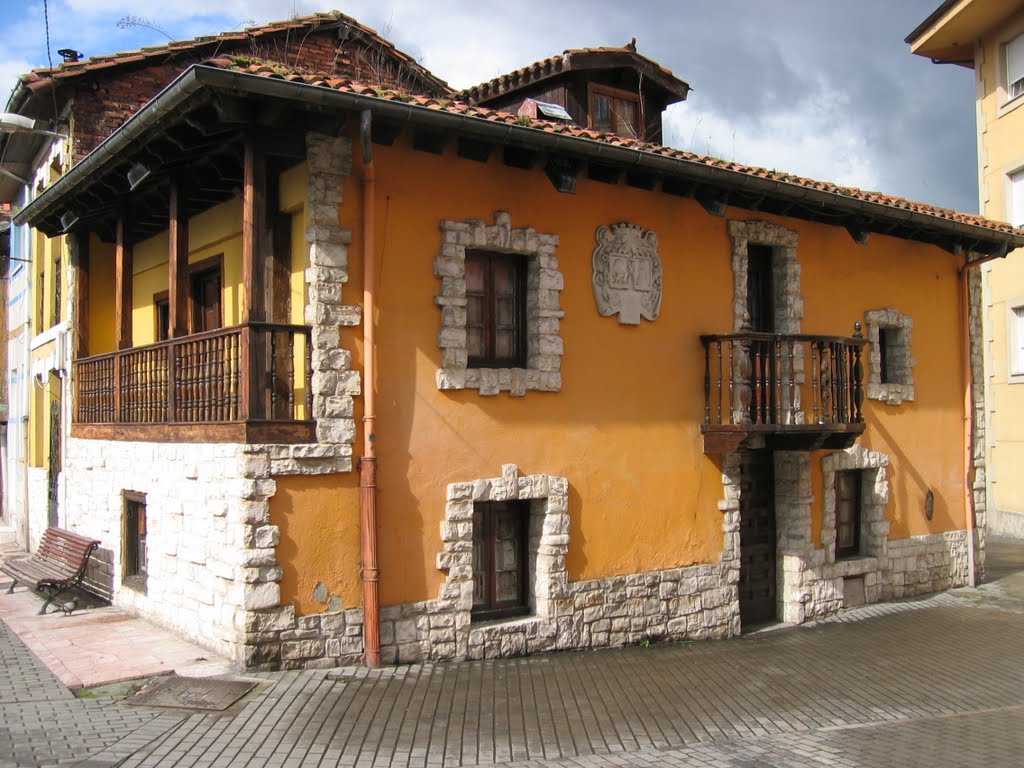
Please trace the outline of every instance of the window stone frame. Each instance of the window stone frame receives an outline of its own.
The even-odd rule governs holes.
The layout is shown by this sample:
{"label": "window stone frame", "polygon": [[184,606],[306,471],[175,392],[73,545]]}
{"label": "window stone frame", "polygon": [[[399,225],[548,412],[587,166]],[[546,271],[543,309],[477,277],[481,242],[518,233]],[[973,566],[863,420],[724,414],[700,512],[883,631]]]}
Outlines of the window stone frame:
{"label": "window stone frame", "polygon": [[[445,514],[441,527],[442,550],[436,555],[436,568],[448,572],[435,605],[437,612],[450,611],[453,615],[455,652],[457,657],[464,658],[469,654],[471,645],[480,646],[493,634],[500,634],[502,626],[527,622],[548,624],[555,619],[554,603],[570,597],[567,559],[569,539],[569,484],[567,478],[544,474],[521,475],[517,464],[505,464],[500,477],[453,483],[447,486]],[[529,500],[529,518],[527,534],[526,600],[530,614],[478,624],[472,622],[473,583],[473,515],[476,502]]]}
{"label": "window stone frame", "polygon": [[835,480],[837,471],[856,470],[862,471],[860,538],[858,554],[837,559],[842,561],[863,558],[884,558],[887,553],[887,544],[890,525],[885,516],[885,507],[890,499],[891,491],[888,476],[889,456],[883,453],[870,451],[858,444],[849,449],[826,456],[822,459],[823,491],[823,519],[821,533],[821,543],[824,549],[826,563],[837,563],[835,551],[836,537],[836,495]]}
{"label": "window stone frame", "polygon": [[[870,345],[868,351],[868,374],[866,388],[866,396],[870,399],[883,401],[891,405],[898,405],[905,401],[915,401],[915,386],[911,369],[917,364],[912,354],[912,338],[913,318],[893,308],[886,308],[865,312],[865,324],[867,328],[867,339]],[[887,353],[891,369],[895,371],[896,382],[881,383],[881,357],[879,341],[882,330],[897,330],[896,344],[887,344]]]}
{"label": "window stone frame", "polygon": [[[559,235],[540,233],[532,228],[512,228],[510,212],[496,211],[493,225],[477,219],[463,221],[445,220],[441,221],[442,241],[440,255],[434,260],[434,273],[440,280],[440,290],[434,300],[441,310],[441,324],[438,335],[438,345],[441,350],[441,366],[435,374],[438,390],[477,389],[482,396],[493,396],[505,390],[513,396],[523,396],[528,391],[558,392],[561,388],[561,357],[563,353],[563,341],[560,335],[560,321],[565,316],[559,301],[564,282],[555,253],[559,242]],[[520,255],[527,258],[526,325],[526,368],[472,368],[468,366],[465,262],[466,250],[481,250]]]}

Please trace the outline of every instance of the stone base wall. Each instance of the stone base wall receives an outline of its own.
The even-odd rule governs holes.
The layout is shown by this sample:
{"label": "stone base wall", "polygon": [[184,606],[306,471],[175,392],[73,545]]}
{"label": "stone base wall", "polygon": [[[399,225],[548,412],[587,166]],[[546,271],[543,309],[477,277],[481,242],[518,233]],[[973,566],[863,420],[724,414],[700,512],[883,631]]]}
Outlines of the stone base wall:
{"label": "stone base wall", "polygon": [[[246,601],[246,577],[259,578],[259,573],[246,573],[247,555],[245,541],[254,534],[246,525],[242,507],[245,481],[239,471],[239,445],[171,444],[71,439],[66,444],[66,472],[71,492],[62,511],[68,528],[101,540],[98,560],[108,572],[93,572],[94,578],[109,578],[114,603],[161,624],[229,658],[238,658],[236,617]],[[124,490],[145,493],[147,577],[145,591],[123,585],[123,548]],[[264,597],[279,601],[279,591]],[[265,572],[262,578],[271,579],[278,573]],[[271,549],[269,561],[277,564]]]}
{"label": "stone base wall", "polygon": [[[351,470],[351,445],[323,445],[172,444],[70,439],[67,444],[66,481],[75,492],[67,494],[61,521],[71,529],[102,541],[91,576],[112,592],[114,604],[168,627],[200,644],[241,663],[250,664],[253,651],[247,637],[249,627],[263,611],[286,613],[289,609],[279,607],[281,570],[276,551],[280,536],[277,526],[269,525],[269,500],[276,491],[275,474],[327,475]],[[145,494],[147,575],[144,587],[124,583],[123,556],[124,490]]]}
{"label": "stone base wall", "polygon": [[[34,551],[37,547],[42,534],[48,526],[49,505],[48,500],[48,473],[47,468],[29,467],[27,471],[27,490],[29,525],[29,534],[28,551]],[[64,521],[62,517],[60,523],[63,525]]]}
{"label": "stone base wall", "polygon": [[[737,635],[740,631],[735,569],[715,564],[569,583],[568,596],[554,601],[552,617],[529,616],[498,622],[472,623],[469,611],[461,611],[444,599],[384,607],[381,618],[381,660],[387,664],[450,660],[503,658],[558,650],[606,648],[638,643],[645,640],[722,638]],[[256,669],[322,668],[362,663],[362,609],[297,617],[291,607],[279,610],[250,613],[247,618],[248,643],[261,648],[250,666]]]}
{"label": "stone base wall", "polygon": [[888,546],[889,574],[888,585],[883,578],[880,588],[879,600],[900,598],[941,591],[966,585],[968,581],[967,536],[966,531],[953,531],[945,533],[914,537],[890,541]]}
{"label": "stone base wall", "polygon": [[994,509],[988,514],[987,533],[1015,538],[1024,539],[1024,513]]}

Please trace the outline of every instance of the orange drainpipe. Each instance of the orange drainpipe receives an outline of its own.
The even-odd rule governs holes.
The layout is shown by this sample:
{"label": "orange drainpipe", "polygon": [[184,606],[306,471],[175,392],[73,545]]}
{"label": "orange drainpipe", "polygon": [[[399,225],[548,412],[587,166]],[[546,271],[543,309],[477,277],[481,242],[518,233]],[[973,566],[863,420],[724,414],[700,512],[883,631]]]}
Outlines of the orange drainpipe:
{"label": "orange drainpipe", "polygon": [[964,397],[964,491],[968,570],[968,586],[976,587],[976,558],[974,538],[975,530],[975,516],[973,490],[975,473],[973,467],[975,413],[973,399],[973,379],[971,370],[970,325],[969,269],[972,265],[968,256],[959,271],[960,285],[959,296],[959,306],[961,326],[961,372]]}
{"label": "orange drainpipe", "polygon": [[363,366],[362,377],[363,399],[363,452],[359,462],[360,480],[361,561],[362,569],[364,620],[363,628],[365,665],[377,668],[381,663],[380,636],[379,571],[377,549],[377,493],[375,435],[375,387],[376,371],[375,346],[375,282],[376,270],[374,232],[375,169],[370,135],[371,113],[366,110],[360,113],[360,139],[363,163]]}

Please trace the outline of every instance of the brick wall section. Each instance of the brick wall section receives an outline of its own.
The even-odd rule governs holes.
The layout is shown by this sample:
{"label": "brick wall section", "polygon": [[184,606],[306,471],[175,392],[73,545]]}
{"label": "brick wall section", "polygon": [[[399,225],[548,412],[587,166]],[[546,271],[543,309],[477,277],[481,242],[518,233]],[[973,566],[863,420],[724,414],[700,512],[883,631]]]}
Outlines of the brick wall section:
{"label": "brick wall section", "polygon": [[76,78],[72,92],[74,125],[73,150],[74,162],[78,162],[189,66],[217,55],[248,57],[283,63],[310,71],[344,75],[361,82],[385,85],[399,90],[442,95],[417,79],[416,75],[391,55],[386,47],[355,40],[339,40],[339,28],[306,34],[303,30],[291,30],[290,36],[252,38],[251,42],[203,46],[199,50],[178,52],[170,55],[165,63],[141,62],[137,65],[121,65],[108,74],[86,75]]}

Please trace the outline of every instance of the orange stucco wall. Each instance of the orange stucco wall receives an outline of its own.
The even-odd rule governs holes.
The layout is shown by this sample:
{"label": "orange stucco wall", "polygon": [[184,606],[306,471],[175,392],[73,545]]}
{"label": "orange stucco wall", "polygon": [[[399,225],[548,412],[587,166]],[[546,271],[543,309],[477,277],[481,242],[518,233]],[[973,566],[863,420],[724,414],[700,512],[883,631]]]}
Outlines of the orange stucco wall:
{"label": "orange stucco wall", "polygon": [[[848,335],[867,310],[891,307],[912,316],[917,400],[897,407],[871,402],[865,407],[869,427],[861,443],[890,455],[892,538],[963,528],[962,435],[957,280],[954,259],[937,248],[874,235],[867,246],[857,246],[845,230],[731,209],[725,218],[713,217],[691,200],[580,178],[576,195],[557,194],[542,171],[507,168],[497,156],[485,164],[458,159],[451,145],[442,157],[412,151],[403,137],[391,148],[377,147],[378,373],[379,536],[382,602],[386,605],[434,598],[444,575],[435,568],[447,483],[499,476],[502,464],[516,463],[522,472],[566,476],[570,485],[569,576],[574,580],[716,561],[722,545],[721,474],[716,458],[704,455],[699,426],[703,416],[703,353],[698,334],[732,330],[732,283],[728,218],[767,219],[799,231],[805,333]],[[433,261],[439,250],[441,219],[492,221],[497,209],[511,212],[512,225],[560,235],[557,253],[564,278],[562,388],[560,393],[528,392],[525,397],[482,397],[474,390],[439,392],[433,379],[440,359]],[[660,318],[634,327],[598,315],[591,285],[591,261],[596,227],[625,220],[657,232],[664,273],[664,296]],[[285,581],[282,598],[304,608],[309,585],[336,575],[340,558],[357,546],[355,528],[336,529],[338,519],[356,519],[359,491],[352,477],[306,489],[311,505],[330,498],[334,514],[292,516],[287,532],[297,542],[337,532],[336,547],[299,547],[289,552],[303,583]],[[358,160],[341,208],[341,223],[353,229],[345,303],[359,303],[362,283],[360,181]],[[815,452],[813,534],[819,542],[822,511],[820,457]],[[343,330],[342,341],[361,367],[361,328]],[[929,488],[936,494],[934,521],[925,520],[922,499]],[[356,567],[342,577],[356,582]]]}
{"label": "orange stucco wall", "polygon": [[[360,603],[359,583],[351,576],[359,569],[359,510],[348,503],[353,490],[358,497],[358,479],[354,474],[305,477],[299,476],[279,477],[271,508],[270,523],[280,527],[281,536],[277,551],[278,560],[283,569],[281,587],[284,603],[294,602],[299,615],[326,611],[331,597],[338,597],[344,607],[351,607]],[[317,598],[317,584],[323,584],[324,592]]]}
{"label": "orange stucco wall", "polygon": [[115,347],[115,332],[114,259],[114,245],[102,242],[96,235],[90,237],[89,256],[89,268],[90,272],[88,318],[88,354],[100,354],[113,351]]}

